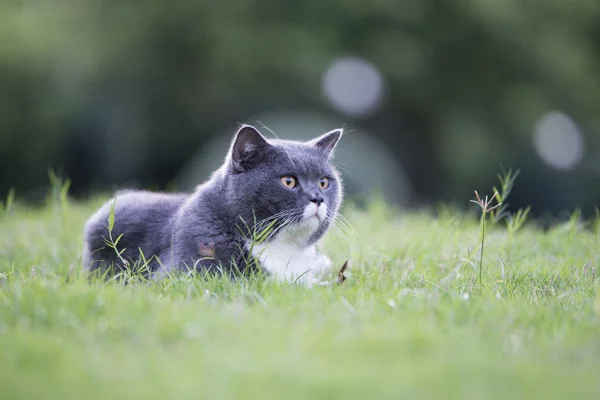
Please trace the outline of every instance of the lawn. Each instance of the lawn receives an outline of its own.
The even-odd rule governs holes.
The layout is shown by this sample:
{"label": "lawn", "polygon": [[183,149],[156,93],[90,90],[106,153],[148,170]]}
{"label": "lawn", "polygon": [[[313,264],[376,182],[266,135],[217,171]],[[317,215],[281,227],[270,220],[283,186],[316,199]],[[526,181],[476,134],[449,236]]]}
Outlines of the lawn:
{"label": "lawn", "polygon": [[0,399],[48,399],[180,399],[302,399],[397,398],[418,399],[600,399],[600,307],[598,269],[600,238],[594,224],[585,224],[574,218],[545,232],[531,224],[510,235],[503,223],[487,228],[483,266],[483,287],[479,286],[480,225],[476,216],[449,209],[439,214],[394,210],[376,202],[363,209],[348,204],[343,211],[353,228],[344,231],[345,238],[332,229],[323,246],[337,266],[349,259],[348,280],[339,286],[309,288],[277,284],[259,279],[234,282],[224,279],[203,280],[187,278],[169,279],[152,286],[142,284],[90,283],[80,273],[83,222],[103,199],[95,199],[83,204],[59,202],[35,210],[16,205],[8,212],[0,212]]}

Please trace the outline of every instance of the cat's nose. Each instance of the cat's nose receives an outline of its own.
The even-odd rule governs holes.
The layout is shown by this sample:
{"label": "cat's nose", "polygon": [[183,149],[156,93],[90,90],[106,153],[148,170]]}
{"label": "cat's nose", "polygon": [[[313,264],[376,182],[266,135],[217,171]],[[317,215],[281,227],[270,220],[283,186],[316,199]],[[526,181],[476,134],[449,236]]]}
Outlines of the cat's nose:
{"label": "cat's nose", "polygon": [[320,206],[324,201],[323,197],[320,195],[316,194],[311,196],[310,201],[314,203],[318,206]]}

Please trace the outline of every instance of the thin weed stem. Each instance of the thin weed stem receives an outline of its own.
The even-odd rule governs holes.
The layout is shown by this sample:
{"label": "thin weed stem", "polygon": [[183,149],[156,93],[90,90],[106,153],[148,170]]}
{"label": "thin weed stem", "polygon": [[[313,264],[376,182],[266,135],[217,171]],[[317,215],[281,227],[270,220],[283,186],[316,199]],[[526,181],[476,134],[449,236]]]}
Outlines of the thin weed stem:
{"label": "thin weed stem", "polygon": [[481,248],[480,255],[479,278],[479,287],[482,292],[482,280],[483,260],[485,241],[486,220],[487,214],[499,207],[503,203],[499,203],[492,207],[491,204],[498,195],[497,191],[489,200],[487,195],[484,200],[480,197],[477,191],[475,191],[476,200],[472,200],[470,201],[480,206],[481,210]]}
{"label": "thin weed stem", "polygon": [[482,280],[483,260],[485,243],[486,223],[486,214],[482,212],[481,221],[481,246],[480,255],[479,276],[479,282],[480,292],[482,289]]}

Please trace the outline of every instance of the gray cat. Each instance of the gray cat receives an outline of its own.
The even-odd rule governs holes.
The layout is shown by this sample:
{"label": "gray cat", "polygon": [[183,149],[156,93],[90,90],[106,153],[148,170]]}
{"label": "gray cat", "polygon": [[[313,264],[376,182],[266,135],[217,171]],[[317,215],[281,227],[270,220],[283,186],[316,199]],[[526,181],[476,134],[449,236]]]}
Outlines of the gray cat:
{"label": "gray cat", "polygon": [[[316,252],[316,244],[323,236],[336,216],[342,200],[342,182],[336,169],[329,163],[334,149],[342,135],[343,130],[334,130],[308,142],[266,139],[253,126],[243,125],[236,134],[223,165],[191,194],[170,194],[141,191],[127,191],[119,193],[92,216],[84,227],[84,265],[87,271],[104,271],[109,265],[122,271],[140,259],[140,249],[147,260],[152,258],[148,265],[152,277],[159,277],[171,271],[186,271],[190,270],[237,274],[260,268],[281,281],[295,281],[311,284],[319,281],[332,264],[327,257]],[[108,238],[107,220],[114,202],[115,221],[111,236],[115,239],[121,235],[117,248],[126,250],[118,257],[115,250],[105,245],[104,238]]]}

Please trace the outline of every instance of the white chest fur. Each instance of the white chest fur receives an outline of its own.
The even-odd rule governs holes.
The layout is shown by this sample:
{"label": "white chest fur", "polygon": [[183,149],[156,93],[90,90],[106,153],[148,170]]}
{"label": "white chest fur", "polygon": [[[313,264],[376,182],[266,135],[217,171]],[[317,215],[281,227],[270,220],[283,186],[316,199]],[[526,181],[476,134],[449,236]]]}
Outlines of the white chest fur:
{"label": "white chest fur", "polygon": [[321,281],[323,275],[327,272],[331,265],[331,261],[325,256],[318,253],[315,246],[311,246],[303,248],[284,240],[276,240],[271,242],[254,246],[253,251],[253,256],[258,258],[262,266],[274,276],[279,282],[303,283],[309,286]]}
{"label": "white chest fur", "polygon": [[309,246],[304,245],[308,239],[319,227],[319,221],[324,219],[327,214],[327,205],[318,206],[311,202],[304,208],[302,222],[286,226],[278,232],[277,236],[272,240],[258,244],[252,245],[252,255],[259,260],[261,266],[274,276],[280,282],[304,283],[310,286],[320,281],[331,266],[331,261],[325,256],[318,253],[315,245]]}

